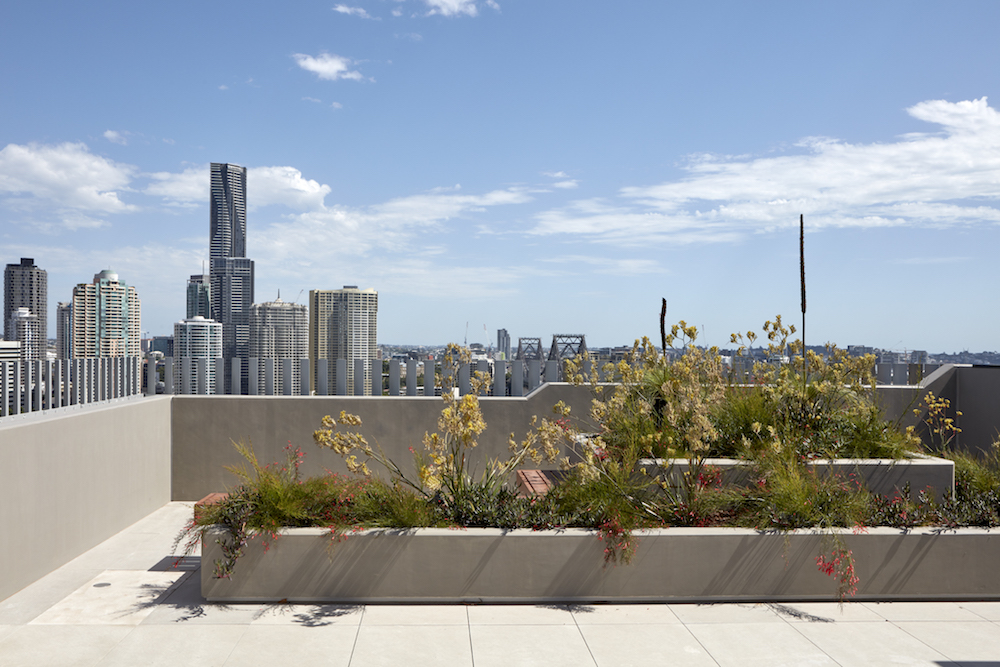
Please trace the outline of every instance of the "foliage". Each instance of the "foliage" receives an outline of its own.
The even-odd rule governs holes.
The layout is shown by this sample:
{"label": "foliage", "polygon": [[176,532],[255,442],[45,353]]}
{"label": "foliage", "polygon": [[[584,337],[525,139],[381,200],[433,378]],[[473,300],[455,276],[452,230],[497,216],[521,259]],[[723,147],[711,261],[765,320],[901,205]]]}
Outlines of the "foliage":
{"label": "foliage", "polygon": [[[377,446],[372,446],[359,432],[339,430],[338,426],[361,426],[361,418],[342,411],[338,420],[326,415],[322,421],[322,428],[314,432],[314,441],[321,447],[332,449],[343,457],[349,470],[367,477],[372,475],[367,463],[373,460],[385,468],[394,482],[408,486],[426,498],[433,500],[451,520],[461,525],[481,521],[484,501],[496,502],[512,472],[528,460],[539,463],[543,460],[555,461],[567,436],[565,430],[556,422],[546,419],[532,422],[532,429],[526,439],[520,442],[510,437],[510,456],[504,460],[490,460],[477,480],[470,464],[470,455],[486,425],[483,419],[478,396],[488,384],[488,377],[477,372],[472,384],[472,392],[460,397],[454,392],[454,380],[461,366],[469,363],[469,350],[450,344],[447,349],[443,366],[446,371],[442,387],[444,406],[438,420],[438,432],[423,434],[423,451],[414,451],[417,479],[412,479]],[[358,462],[358,455],[366,458]]]}
{"label": "foliage", "polygon": [[[472,392],[460,397],[453,389],[459,366],[468,362],[468,352],[450,345],[442,372],[442,408],[435,433],[424,433],[421,448],[413,451],[416,474],[408,473],[359,432],[360,418],[345,412],[324,418],[314,437],[317,445],[340,453],[352,475],[300,479],[302,452],[289,446],[284,464],[260,465],[249,444],[235,444],[245,464],[230,469],[241,481],[225,501],[206,509],[188,529],[189,545],[213,522],[229,529],[215,574],[227,577],[250,539],[278,540],[282,526],[327,526],[334,541],[359,527],[472,526],[545,529],[574,526],[593,529],[604,543],[608,563],[627,563],[635,552],[637,529],[668,526],[740,526],[782,531],[810,527],[827,531],[817,567],[834,578],[842,599],[858,585],[852,554],[835,528],[883,525],[907,528],[923,525],[1000,525],[1000,444],[984,458],[946,451],[958,432],[948,401],[928,394],[924,421],[936,439],[934,449],[956,461],[956,495],[939,503],[929,492],[912,497],[908,488],[889,498],[870,494],[856,480],[803,465],[817,458],[901,457],[918,443],[912,429],[902,432],[883,419],[872,395],[872,357],[855,358],[830,345],[823,356],[810,351],[803,360],[800,342],[787,340],[794,331],[777,318],[764,324],[768,361],[756,363],[748,378],[728,374],[717,349],[696,347],[697,330],[682,321],[663,334],[670,349],[659,351],[646,339],[636,342],[627,358],[604,370],[619,382],[610,386],[582,376],[587,357],[568,363],[567,372],[579,382],[591,381],[594,392],[590,418],[599,425],[598,433],[577,433],[566,405],[556,405],[553,417],[534,421],[527,437],[519,442],[511,434],[509,455],[476,471],[472,456],[486,427],[478,398],[487,378],[475,376]],[[545,496],[521,498],[509,486],[513,471],[531,462],[554,461],[566,450],[575,455],[560,461],[566,476]],[[735,456],[745,459],[747,481],[733,485],[708,459],[714,456]],[[690,461],[683,476],[669,461],[679,456]],[[754,344],[755,334],[734,334],[733,342]],[[381,479],[371,473],[376,464],[387,472]],[[663,465],[651,465],[649,458],[667,459]]]}

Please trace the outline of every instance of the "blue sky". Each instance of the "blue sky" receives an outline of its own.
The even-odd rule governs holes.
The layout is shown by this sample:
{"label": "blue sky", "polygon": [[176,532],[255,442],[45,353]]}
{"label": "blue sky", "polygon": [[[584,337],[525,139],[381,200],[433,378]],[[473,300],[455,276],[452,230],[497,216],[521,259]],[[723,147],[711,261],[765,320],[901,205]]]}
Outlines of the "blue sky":
{"label": "blue sky", "polygon": [[72,286],[109,267],[137,289],[143,305],[143,330],[163,336],[184,313],[184,284],[208,257],[208,164],[228,161],[248,167],[248,255],[256,261],[256,301],[306,299],[308,290],[355,285],[380,291],[379,342],[429,344],[464,339],[486,343],[504,326],[513,338],[583,332],[591,346],[624,344],[657,332],[660,297],[669,299],[668,319],[698,324],[704,343],[725,344],[731,331],[754,329],[776,314],[799,321],[798,216],[807,223],[808,341],[939,351],[1000,349],[995,256],[1000,245],[1000,150],[998,4],[981,2],[698,3],[439,0],[356,0],[349,2],[240,3],[16,2],[0,3],[0,262],[29,256],[49,272],[50,324],[58,301],[70,300]]}

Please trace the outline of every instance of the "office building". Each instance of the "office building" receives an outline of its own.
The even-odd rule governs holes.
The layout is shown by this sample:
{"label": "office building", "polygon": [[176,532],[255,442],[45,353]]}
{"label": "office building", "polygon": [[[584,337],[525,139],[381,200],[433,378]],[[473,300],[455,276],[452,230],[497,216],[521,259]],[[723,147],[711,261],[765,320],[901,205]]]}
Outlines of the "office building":
{"label": "office building", "polygon": [[92,284],[78,284],[73,290],[72,315],[72,351],[75,358],[130,356],[141,356],[141,307],[135,288],[120,280],[118,274],[110,270],[104,270],[94,276]]}
{"label": "office building", "polygon": [[497,352],[494,359],[505,360],[511,360],[511,339],[509,334],[506,329],[499,329],[497,333]]}
{"label": "office building", "polygon": [[[215,359],[222,357],[222,324],[198,315],[175,323],[173,341],[174,364],[173,369],[175,393],[183,393],[194,394],[198,393],[197,366],[197,359],[207,359],[206,368],[207,373],[205,394],[217,394]],[[189,364],[192,370],[190,375],[191,379],[186,385],[181,378],[184,363]],[[190,359],[190,362],[184,362],[183,359]]]}
{"label": "office building", "polygon": [[33,258],[21,258],[19,264],[6,264],[4,276],[4,340],[15,340],[14,333],[11,329],[11,316],[20,308],[26,308],[38,318],[42,342],[42,359],[45,355],[47,336],[47,272],[35,266]]}
{"label": "office building", "polygon": [[159,352],[165,357],[174,357],[174,340],[173,336],[154,336],[150,341],[149,345],[152,352]]}
{"label": "office building", "polygon": [[[250,329],[249,316],[254,299],[254,262],[246,257],[246,168],[231,164],[211,163],[210,233],[210,293],[212,305],[211,314],[223,327],[223,356],[227,359],[238,358],[244,360],[244,381],[246,378],[246,360],[249,356]],[[226,393],[231,391],[232,383],[230,378],[226,383]]]}
{"label": "office building", "polygon": [[274,383],[274,392],[280,395],[286,393],[282,371],[281,360],[292,359],[291,389],[289,393],[296,395],[300,394],[300,360],[308,357],[308,316],[306,306],[285,302],[279,296],[275,301],[252,305],[250,313],[250,358],[258,358],[258,391],[263,392],[266,388],[266,375],[265,364],[273,363]]}
{"label": "office building", "polygon": [[186,296],[186,319],[190,319],[199,316],[207,320],[213,319],[212,314],[211,288],[210,286],[211,280],[210,275],[191,275],[187,283]]}
{"label": "office building", "polygon": [[56,357],[59,359],[73,359],[72,338],[72,302],[60,302],[57,304],[56,335]]}
{"label": "office building", "polygon": [[312,386],[315,392],[317,381],[316,370],[318,359],[329,359],[329,388],[336,387],[336,359],[347,359],[347,372],[346,385],[348,394],[354,394],[354,360],[359,359],[365,360],[364,394],[371,395],[371,360],[377,358],[377,323],[378,295],[375,289],[359,290],[357,286],[347,286],[339,290],[311,290],[309,309],[309,351],[310,365],[313,370]]}
{"label": "office building", "polygon": [[20,346],[20,357],[21,361],[41,360],[45,359],[47,347],[46,341],[41,338],[41,328],[39,318],[26,307],[20,307],[11,314],[7,328],[10,332],[11,336],[10,340],[18,342]]}

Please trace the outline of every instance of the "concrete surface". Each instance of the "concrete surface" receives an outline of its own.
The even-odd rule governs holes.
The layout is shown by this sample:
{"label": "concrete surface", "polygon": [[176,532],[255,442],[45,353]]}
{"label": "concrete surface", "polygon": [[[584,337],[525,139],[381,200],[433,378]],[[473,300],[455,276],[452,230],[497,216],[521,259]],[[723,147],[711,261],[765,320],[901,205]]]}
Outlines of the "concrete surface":
{"label": "concrete surface", "polygon": [[171,397],[149,397],[69,408],[0,420],[0,576],[0,598],[6,597],[137,521],[170,501],[170,429]]}
{"label": "concrete surface", "polygon": [[0,662],[4,667],[60,665],[82,666],[155,665],[196,667],[271,664],[362,666],[375,665],[503,665],[601,665],[882,665],[891,664],[983,667],[1000,663],[1000,602],[868,603],[732,604],[547,605],[376,605],[358,606],[274,604],[212,605],[198,591],[200,559],[196,554],[172,568],[171,547],[175,535],[191,514],[190,502],[167,505],[20,592],[0,602]]}
{"label": "concrete surface", "polygon": [[[334,545],[323,528],[286,528],[278,539],[252,539],[228,579],[215,578],[212,568],[202,568],[201,592],[209,601],[222,602],[431,603],[506,603],[561,604],[667,602],[750,602],[837,601],[837,579],[818,570],[816,557],[830,554],[836,543],[823,531],[762,532],[740,528],[673,528],[636,531],[636,553],[628,566],[606,566],[603,543],[594,531],[578,528],[544,531],[473,528],[370,529],[352,533]],[[1000,570],[996,566],[1000,530],[872,527],[857,533],[849,528],[837,531],[845,547],[852,550],[858,582],[856,599],[868,601],[1000,599]],[[211,564],[223,557],[218,541],[229,537],[224,530],[208,532],[201,551]]]}

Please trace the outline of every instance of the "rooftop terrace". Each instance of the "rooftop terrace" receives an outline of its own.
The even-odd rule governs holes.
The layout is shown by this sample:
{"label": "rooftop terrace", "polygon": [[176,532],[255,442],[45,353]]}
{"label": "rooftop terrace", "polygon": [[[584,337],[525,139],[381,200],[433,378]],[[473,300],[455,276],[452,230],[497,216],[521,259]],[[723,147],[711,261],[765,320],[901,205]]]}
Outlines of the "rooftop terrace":
{"label": "rooftop terrace", "polygon": [[[322,415],[345,409],[362,415],[367,429],[398,460],[436,420],[440,399],[417,397],[242,397],[160,396],[65,408],[0,419],[0,635],[0,664],[130,665],[134,664],[207,665],[261,663],[272,657],[306,664],[658,664],[801,663],[832,664],[958,664],[1000,657],[1000,603],[849,603],[841,610],[835,604],[566,606],[452,606],[210,605],[200,595],[197,553],[173,568],[171,542],[191,513],[191,502],[232,482],[222,466],[239,461],[228,440],[249,437],[263,461],[278,460],[287,441],[307,451],[305,474],[343,469],[339,456],[311,447],[311,434]],[[887,413],[904,416],[914,399],[930,388],[964,412],[961,446],[974,449],[989,445],[1000,423],[1000,370],[946,367],[916,386],[879,388]],[[507,433],[522,435],[532,414],[545,414],[558,399],[574,405],[574,414],[586,413],[587,389],[549,383],[528,396],[483,399],[483,411],[488,424],[479,455],[492,457],[505,450]]]}

